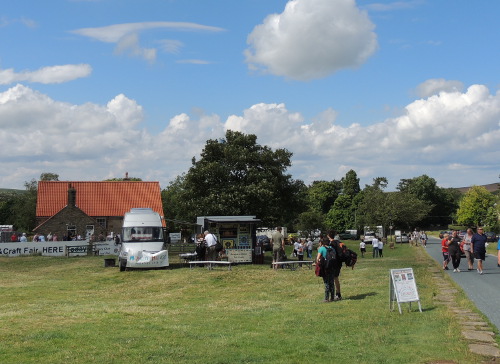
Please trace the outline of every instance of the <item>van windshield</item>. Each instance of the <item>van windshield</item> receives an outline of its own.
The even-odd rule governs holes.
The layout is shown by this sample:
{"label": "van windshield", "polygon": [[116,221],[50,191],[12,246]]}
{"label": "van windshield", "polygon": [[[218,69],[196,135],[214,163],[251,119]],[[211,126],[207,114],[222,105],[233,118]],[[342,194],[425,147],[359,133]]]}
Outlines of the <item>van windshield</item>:
{"label": "van windshield", "polygon": [[160,227],[146,227],[143,226],[139,227],[124,227],[123,231],[122,242],[156,242],[163,241],[163,229]]}

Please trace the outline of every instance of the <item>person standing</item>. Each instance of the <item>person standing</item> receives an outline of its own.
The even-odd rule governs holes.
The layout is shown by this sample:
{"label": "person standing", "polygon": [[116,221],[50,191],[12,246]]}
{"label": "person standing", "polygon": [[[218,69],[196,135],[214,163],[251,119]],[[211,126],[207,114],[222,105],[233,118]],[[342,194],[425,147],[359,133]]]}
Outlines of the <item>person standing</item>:
{"label": "person standing", "polygon": [[366,244],[363,239],[362,241],[361,239],[360,244],[360,246],[361,256],[364,257],[364,255],[366,252]]}
{"label": "person standing", "polygon": [[426,248],[426,244],[428,239],[426,234],[425,231],[423,231],[420,236],[421,241],[424,248]]}
{"label": "person standing", "polygon": [[473,234],[473,233],[472,229],[468,228],[464,237],[461,244],[462,250],[465,254],[468,265],[468,270],[473,270],[474,256],[473,252],[471,248],[471,241]]}
{"label": "person standing", "polygon": [[[303,261],[304,259],[305,241],[301,241],[297,250],[298,261]],[[302,267],[302,263],[299,263],[299,267]]]}
{"label": "person standing", "polygon": [[299,249],[301,244],[300,243],[299,238],[296,238],[295,243],[294,241],[294,245],[293,256],[296,257],[298,256],[298,251]]}
{"label": "person standing", "polygon": [[215,247],[217,240],[214,234],[210,233],[208,230],[204,232],[204,234],[206,245],[206,250],[207,248],[206,256],[207,260],[215,261],[217,254]]}
{"label": "person standing", "polygon": [[461,258],[460,243],[461,241],[458,235],[458,231],[454,230],[452,234],[451,238],[449,238],[448,249],[450,259],[451,257],[452,264],[454,269],[453,272],[460,272],[459,266],[460,264]]}
{"label": "person standing", "polygon": [[376,234],[372,240],[372,254],[373,258],[379,257],[378,256],[378,245],[379,241]]}
{"label": "person standing", "polygon": [[383,244],[383,239],[381,238],[378,242],[378,251],[379,257],[383,257],[383,248],[384,242]]}
{"label": "person standing", "polygon": [[26,233],[22,233],[22,235],[20,239],[19,238],[19,242],[27,242],[27,240]]}
{"label": "person standing", "polygon": [[328,249],[334,249],[328,245],[330,245],[330,240],[324,236],[320,241],[320,245],[318,249],[318,253],[316,259],[316,265],[321,265],[321,275],[323,279],[324,285],[324,298],[323,302],[330,302],[335,300],[335,290],[334,269],[326,269],[324,263],[327,257]]}
{"label": "person standing", "polygon": [[[271,239],[272,244],[273,248],[273,263],[276,263],[280,261],[281,251],[284,251],[285,247],[284,237],[281,233],[282,229],[281,227],[277,227],[276,231],[272,234]],[[278,268],[277,264],[273,265],[274,269]]]}
{"label": "person standing", "polygon": [[[340,260],[336,259],[334,264],[333,273],[334,280],[336,292],[336,294],[333,300],[337,301],[342,299],[341,292],[339,277],[342,265],[342,261],[341,263]],[[330,230],[327,235],[330,242],[330,246],[336,250],[336,256],[339,257],[341,252],[341,248],[338,241],[335,237],[337,236],[335,230]]]}
{"label": "person standing", "polygon": [[499,267],[500,269],[500,237],[497,244],[497,267]]}
{"label": "person standing", "polygon": [[313,241],[312,238],[309,238],[307,244],[307,256],[310,260],[312,257],[313,245]]}
{"label": "person standing", "polygon": [[448,270],[449,255],[448,246],[448,242],[449,234],[447,233],[445,233],[441,242],[443,259],[443,270]]}
{"label": "person standing", "polygon": [[483,263],[481,263],[485,260],[486,250],[486,246],[487,238],[485,234],[482,227],[478,227],[477,232],[473,235],[471,241],[472,247],[473,253],[474,251],[474,256],[477,261],[477,270],[479,274],[483,275]]}

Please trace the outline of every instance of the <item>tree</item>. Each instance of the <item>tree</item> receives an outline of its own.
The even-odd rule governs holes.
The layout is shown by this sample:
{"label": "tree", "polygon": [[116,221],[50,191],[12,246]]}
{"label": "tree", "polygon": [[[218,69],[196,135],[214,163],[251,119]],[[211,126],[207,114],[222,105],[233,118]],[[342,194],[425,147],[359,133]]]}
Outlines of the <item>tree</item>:
{"label": "tree", "polygon": [[459,207],[457,211],[457,220],[458,224],[470,226],[481,226],[486,223],[488,215],[488,210],[495,204],[495,197],[482,186],[472,186],[465,194],[459,204]]}
{"label": "tree", "polygon": [[331,208],[342,190],[342,182],[334,180],[330,182],[326,181],[315,181],[308,187],[307,192],[307,202],[310,209],[320,212],[322,214],[326,214]]}
{"label": "tree", "polygon": [[201,154],[200,161],[193,158],[191,168],[178,182],[170,186],[164,194],[168,199],[165,204],[181,200],[185,210],[184,217],[193,222],[196,216],[215,215],[255,215],[262,220],[265,225],[272,226],[287,224],[292,224],[298,214],[306,210],[305,201],[305,194],[306,188],[303,182],[299,180],[293,180],[290,175],[285,173],[287,168],[291,166],[291,153],[285,149],[272,150],[268,147],[257,144],[257,137],[251,134],[247,135],[239,132],[228,130],[224,140],[208,140]]}
{"label": "tree", "polygon": [[317,211],[313,211],[309,210],[304,212],[300,214],[295,225],[298,231],[306,232],[306,236],[314,236],[317,230],[324,230],[324,222],[323,215]]}
{"label": "tree", "polygon": [[40,180],[43,181],[59,181],[59,175],[54,173],[42,173],[40,176]]}
{"label": "tree", "polygon": [[451,189],[446,189],[439,187],[434,179],[426,175],[422,175],[411,179],[402,179],[398,184],[397,189],[402,192],[412,194],[420,200],[425,202],[432,207],[431,208],[426,216],[421,217],[423,218],[417,223],[422,226],[428,226],[432,224],[437,224],[441,225],[448,224],[452,221],[452,216],[456,210],[459,193],[457,190]]}
{"label": "tree", "polygon": [[359,184],[359,178],[357,178],[357,173],[353,170],[351,170],[347,172],[345,177],[341,179],[342,187],[342,193],[351,197],[352,198],[358,194],[361,190]]}
{"label": "tree", "polygon": [[346,230],[352,227],[353,220],[352,218],[353,214],[352,209],[352,200],[351,196],[346,194],[341,194],[336,200],[333,206],[326,216],[325,220],[325,224],[329,229],[333,229],[341,232]]}

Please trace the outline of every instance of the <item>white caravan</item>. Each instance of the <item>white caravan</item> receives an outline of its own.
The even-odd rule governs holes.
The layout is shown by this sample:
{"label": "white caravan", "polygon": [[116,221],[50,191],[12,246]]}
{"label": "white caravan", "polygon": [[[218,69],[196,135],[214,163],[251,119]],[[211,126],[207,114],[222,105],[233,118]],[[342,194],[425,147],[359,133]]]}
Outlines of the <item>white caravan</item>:
{"label": "white caravan", "polygon": [[163,229],[162,220],[159,214],[150,208],[132,208],[130,212],[126,212],[124,216],[121,243],[121,247],[119,255],[119,263],[120,271],[124,271],[128,268],[159,268],[169,266],[168,252],[165,248],[165,243],[163,235]]}

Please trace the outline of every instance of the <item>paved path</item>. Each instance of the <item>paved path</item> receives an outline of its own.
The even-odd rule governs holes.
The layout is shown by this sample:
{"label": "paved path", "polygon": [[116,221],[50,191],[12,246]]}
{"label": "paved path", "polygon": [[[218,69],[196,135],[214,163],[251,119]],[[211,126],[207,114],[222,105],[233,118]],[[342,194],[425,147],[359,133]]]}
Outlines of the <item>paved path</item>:
{"label": "paved path", "polygon": [[[459,268],[461,273],[453,273],[451,262],[449,264],[450,270],[444,271],[459,285],[460,285],[471,301],[473,301],[478,309],[500,330],[500,268],[497,267],[497,256],[488,255],[483,263],[483,275],[479,275],[476,270],[468,271],[467,263],[463,257]],[[430,256],[437,260],[441,265],[443,260],[441,250],[441,240],[437,238],[429,237],[426,249]]]}

